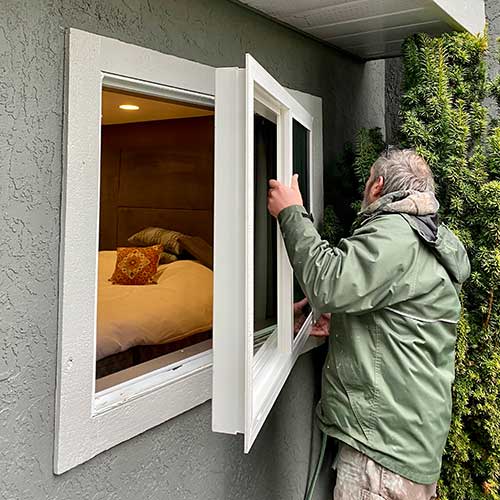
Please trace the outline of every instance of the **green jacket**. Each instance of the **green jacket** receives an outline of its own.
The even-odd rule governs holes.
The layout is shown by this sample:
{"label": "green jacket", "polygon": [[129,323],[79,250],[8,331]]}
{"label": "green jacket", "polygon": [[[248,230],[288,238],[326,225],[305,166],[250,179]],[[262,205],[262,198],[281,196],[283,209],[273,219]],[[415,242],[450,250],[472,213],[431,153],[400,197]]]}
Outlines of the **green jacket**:
{"label": "green jacket", "polygon": [[465,249],[452,232],[443,225],[435,228],[434,239],[425,219],[397,213],[374,214],[363,222],[349,238],[341,240],[335,249],[322,239],[301,206],[292,206],[283,210],[278,218],[290,260],[297,278],[314,309],[322,313],[332,313],[328,355],[323,369],[322,394],[318,409],[320,426],[324,432],[350,445],[390,470],[418,483],[429,484],[439,479],[442,454],[449,429],[452,406],[451,388],[454,377],[454,350],[457,324],[461,309],[459,298],[460,285],[470,275],[470,266]]}

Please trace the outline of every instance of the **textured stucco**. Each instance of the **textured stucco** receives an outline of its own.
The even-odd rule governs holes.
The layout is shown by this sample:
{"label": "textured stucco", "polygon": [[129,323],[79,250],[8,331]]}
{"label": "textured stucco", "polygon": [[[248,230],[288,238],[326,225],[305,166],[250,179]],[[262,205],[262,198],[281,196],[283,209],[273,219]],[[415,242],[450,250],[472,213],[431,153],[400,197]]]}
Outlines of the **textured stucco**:
{"label": "textured stucco", "polygon": [[385,117],[386,139],[388,143],[394,145],[398,143],[398,132],[401,122],[399,108],[402,91],[402,58],[393,58],[386,60],[385,68],[385,79],[386,83],[385,96],[386,113]]}
{"label": "textured stucco", "polygon": [[[319,353],[306,354],[299,361],[250,455],[242,455],[242,438],[213,434],[210,430],[210,404],[206,404],[129,441],[56,478],[52,472],[57,330],[58,258],[60,232],[62,124],[64,73],[64,29],[70,26],[216,66],[243,65],[245,52],[250,52],[285,85],[323,97],[324,108],[324,150],[326,169],[345,140],[351,139],[358,126],[383,126],[384,88],[384,63],[362,64],[225,0],[2,0],[0,20],[0,327],[0,498],[9,500],[136,499],[276,499],[297,500],[302,499],[309,457],[313,405],[321,361]],[[316,498],[330,498],[328,481],[331,475],[325,470]]]}
{"label": "textured stucco", "polygon": [[[488,25],[489,50],[488,61],[489,73],[491,77],[497,76],[500,72],[499,56],[500,52],[500,2],[497,0],[486,0],[486,13]],[[494,117],[498,117],[498,110],[496,105],[491,101],[487,102]]]}

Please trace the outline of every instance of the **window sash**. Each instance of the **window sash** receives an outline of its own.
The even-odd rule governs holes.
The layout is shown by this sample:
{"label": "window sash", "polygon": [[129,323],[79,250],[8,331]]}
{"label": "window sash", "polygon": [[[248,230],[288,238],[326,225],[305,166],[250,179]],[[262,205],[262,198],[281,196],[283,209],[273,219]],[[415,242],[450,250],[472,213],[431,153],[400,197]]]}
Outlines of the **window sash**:
{"label": "window sash", "polygon": [[[312,319],[311,314],[294,340],[293,331],[293,276],[282,237],[278,232],[277,260],[278,264],[278,325],[276,330],[254,354],[254,111],[265,113],[267,107],[277,119],[277,180],[289,184],[292,174],[293,145],[292,124],[294,118],[309,131],[309,168],[311,173],[313,161],[312,151],[318,149],[313,130],[313,117],[294,97],[262,68],[248,53],[245,70],[227,68],[216,70],[216,117],[215,160],[216,170],[215,253],[214,338],[213,427],[215,431],[244,434],[245,452],[249,451],[307,339]],[[232,199],[217,196],[231,185]],[[314,200],[311,180],[309,199]]]}

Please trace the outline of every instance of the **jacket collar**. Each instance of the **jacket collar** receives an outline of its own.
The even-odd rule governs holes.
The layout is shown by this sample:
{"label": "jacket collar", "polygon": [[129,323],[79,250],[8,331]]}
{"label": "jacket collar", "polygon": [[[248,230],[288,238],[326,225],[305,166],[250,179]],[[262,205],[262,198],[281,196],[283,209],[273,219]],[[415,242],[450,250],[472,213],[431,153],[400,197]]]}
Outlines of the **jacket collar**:
{"label": "jacket collar", "polygon": [[364,216],[369,216],[381,213],[404,213],[409,215],[422,216],[431,215],[436,214],[439,208],[439,204],[434,194],[429,191],[423,192],[411,190],[403,190],[389,193],[381,197],[377,200],[361,211],[359,215]]}
{"label": "jacket collar", "polygon": [[439,203],[433,193],[429,191],[423,192],[411,190],[402,190],[389,193],[383,196],[359,212],[356,219],[353,224],[352,229],[356,229],[375,217],[382,214],[405,214],[421,221],[425,226],[432,226],[430,228],[432,235],[429,235],[429,240],[435,240],[439,223],[437,213],[439,207]]}

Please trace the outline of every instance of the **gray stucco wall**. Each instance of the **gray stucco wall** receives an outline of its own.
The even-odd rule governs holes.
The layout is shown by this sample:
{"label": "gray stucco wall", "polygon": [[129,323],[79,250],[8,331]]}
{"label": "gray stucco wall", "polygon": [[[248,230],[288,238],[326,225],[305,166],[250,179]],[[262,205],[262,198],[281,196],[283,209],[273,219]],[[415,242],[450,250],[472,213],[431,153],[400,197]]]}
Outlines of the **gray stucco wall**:
{"label": "gray stucco wall", "polygon": [[403,80],[403,66],[401,58],[394,58],[386,60],[385,68],[385,79],[386,83],[385,94],[385,100],[386,110],[385,119],[386,139],[389,144],[396,145],[398,142],[398,132],[401,122],[399,111]]}
{"label": "gray stucco wall", "polygon": [[[499,61],[500,49],[500,2],[497,0],[485,0],[486,8],[486,13],[488,25],[489,50],[489,54],[487,58],[490,78],[496,77],[500,72],[500,65]],[[490,109],[494,117],[498,117],[498,112],[496,104],[490,101]]]}
{"label": "gray stucco wall", "polygon": [[[2,0],[0,22],[0,305],[0,498],[12,500],[129,499],[249,499],[299,500],[303,497],[309,457],[313,407],[321,364],[320,352],[301,357],[250,455],[242,455],[242,438],[212,434],[209,403],[129,441],[56,478],[52,472],[57,330],[58,264],[60,226],[64,29],[74,27],[216,66],[243,65],[245,52],[250,52],[284,85],[321,96],[324,104],[325,165],[331,165],[334,154],[359,126],[383,126],[384,89],[384,63],[362,64],[225,0]],[[325,471],[316,498],[330,498],[329,471]]]}

